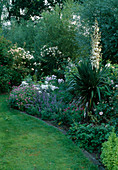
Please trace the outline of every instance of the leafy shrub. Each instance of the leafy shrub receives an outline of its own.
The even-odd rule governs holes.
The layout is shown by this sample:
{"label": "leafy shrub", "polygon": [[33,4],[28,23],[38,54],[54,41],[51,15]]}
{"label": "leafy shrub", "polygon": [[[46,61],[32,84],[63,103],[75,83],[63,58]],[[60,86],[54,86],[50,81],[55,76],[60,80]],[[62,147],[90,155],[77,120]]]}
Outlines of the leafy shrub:
{"label": "leafy shrub", "polygon": [[109,137],[108,140],[109,141],[107,141],[102,144],[103,148],[102,146],[102,152],[101,156],[103,164],[107,167],[108,170],[118,170],[118,138],[115,133],[114,130]]}
{"label": "leafy shrub", "polygon": [[83,148],[90,152],[98,152],[100,153],[101,151],[102,143],[108,139],[110,131],[112,130],[112,127],[109,125],[102,124],[99,126],[95,126],[92,124],[86,125],[88,124],[83,124],[73,123],[68,132],[69,136],[75,143],[79,145],[79,147]]}
{"label": "leafy shrub", "polygon": [[0,65],[0,93],[9,92],[9,90],[10,90],[12,86],[17,86],[21,84],[22,79],[22,75],[18,72],[17,71],[17,70],[12,69],[2,65]]}
{"label": "leafy shrub", "polygon": [[41,57],[40,56],[41,64],[41,73],[42,71],[44,75],[54,74],[59,75],[59,70],[62,70],[63,69],[64,61],[64,56],[61,51],[60,52],[57,46],[55,47],[49,47],[45,45],[45,47],[44,45],[42,49],[41,47],[41,55],[40,53]]}
{"label": "leafy shrub", "polygon": [[19,86],[21,83],[23,79],[23,77],[21,73],[21,71],[20,73],[18,69],[11,69],[10,72],[11,70],[10,76],[11,74],[11,80],[10,80],[12,88],[14,86]]}
{"label": "leafy shrub", "polygon": [[[96,104],[94,112],[95,112],[94,117],[94,121],[98,122],[99,123],[104,122],[108,123],[113,124],[113,125],[117,123],[118,105],[117,107],[118,99],[118,87],[117,83],[118,77],[118,67],[117,65],[113,65],[109,63],[107,65],[108,69],[107,67],[107,75],[108,77],[107,82],[108,86],[108,90],[106,90],[106,88],[104,86],[100,87],[101,91],[103,92],[102,95],[102,100]],[[102,116],[101,114],[102,112]],[[116,122],[115,120],[116,118]],[[117,129],[117,126],[116,127]]]}
{"label": "leafy shrub", "polygon": [[9,50],[11,46],[11,42],[8,40],[7,40],[2,36],[0,36],[0,65],[2,65],[11,67],[13,63],[13,59],[12,55],[9,54],[8,51]]}
{"label": "leafy shrub", "polygon": [[[37,56],[40,56],[39,51],[40,53],[40,48],[44,46],[45,45],[49,47],[58,47],[58,49],[61,53],[62,51],[63,56],[58,54],[58,55],[56,58],[59,62],[62,66],[63,65],[63,61],[67,61],[68,57],[69,56],[74,58],[75,54],[76,56],[77,48],[78,48],[76,42],[75,36],[76,30],[76,26],[71,22],[73,17],[73,14],[71,6],[68,4],[64,6],[64,7],[61,11],[62,14],[60,19],[59,15],[60,11],[59,7],[57,5],[51,13],[48,11],[42,13],[42,19],[38,23],[36,27],[36,36],[34,42],[34,47]],[[50,64],[52,64],[53,61],[52,60]],[[57,57],[60,56],[59,59]],[[56,65],[58,64],[57,62]],[[50,62],[50,59],[49,60]]]}
{"label": "leafy shrub", "polygon": [[10,82],[11,78],[10,71],[6,66],[0,65],[0,93],[8,92],[10,90],[11,86],[11,80]]}
{"label": "leafy shrub", "polygon": [[103,123],[101,122],[107,123],[114,118],[118,117],[117,116],[116,112],[114,110],[114,106],[112,102],[111,104],[106,101],[107,102],[103,101],[100,101],[102,102],[99,102],[95,108],[95,112],[93,120],[97,123]]}

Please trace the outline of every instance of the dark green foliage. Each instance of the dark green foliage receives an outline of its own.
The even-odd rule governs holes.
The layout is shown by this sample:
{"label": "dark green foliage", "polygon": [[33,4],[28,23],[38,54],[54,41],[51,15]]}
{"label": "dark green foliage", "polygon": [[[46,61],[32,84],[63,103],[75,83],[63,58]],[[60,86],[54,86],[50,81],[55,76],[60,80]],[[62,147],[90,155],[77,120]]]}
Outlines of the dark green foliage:
{"label": "dark green foliage", "polygon": [[18,86],[20,85],[23,78],[21,74],[21,73],[18,72],[18,70],[15,70],[11,68],[5,67],[7,66],[0,65],[0,93],[8,92],[10,91],[12,86]]}
{"label": "dark green foliage", "polygon": [[80,8],[76,9],[77,14],[80,15],[81,19],[82,26],[83,26],[87,27],[90,32],[93,30],[91,29],[94,24],[95,18],[97,18],[99,24],[101,35],[102,50],[102,54],[103,60],[107,61],[109,58],[112,62],[113,63],[118,63],[118,33],[117,29],[118,23],[118,5],[117,0],[91,0],[87,0],[82,4],[81,4]]}
{"label": "dark green foliage", "polygon": [[22,72],[21,74],[20,70],[16,69],[18,70],[13,69],[9,70],[11,71],[10,76],[11,74],[11,80],[10,78],[11,86],[19,86],[21,83],[23,79]]}
{"label": "dark green foliage", "polygon": [[10,54],[9,56],[8,50],[10,49],[11,43],[11,42],[7,40],[2,36],[0,36],[0,93],[8,92],[10,90],[11,86],[11,82],[10,67],[12,66],[13,60],[12,56]]}
{"label": "dark green foliage", "polygon": [[[98,69],[94,67],[93,69],[90,61],[88,60],[89,61],[85,61],[79,62],[81,63],[77,65],[77,71],[74,75],[72,72],[73,77],[71,79],[69,86],[69,90],[74,92],[80,101],[79,105],[80,103],[86,110],[87,108],[87,112],[93,112],[93,109],[97,103],[97,102],[101,100],[101,87],[105,86],[106,88],[107,86],[106,81],[107,73],[106,75],[107,69],[108,68],[100,68]],[[107,91],[107,88],[106,89]]]}
{"label": "dark green foliage", "polygon": [[118,135],[117,137],[114,131],[110,134],[110,135],[108,139],[108,141],[104,142],[102,146],[103,146],[102,148],[102,152],[101,156],[103,164],[107,167],[108,170],[118,170]]}
{"label": "dark green foliage", "polygon": [[[46,5],[44,0],[33,0],[35,1],[29,0],[16,0],[18,1],[11,0],[13,1],[4,3],[7,8],[8,12],[8,16],[7,19],[10,20],[14,17],[18,22],[22,20],[22,19],[29,20],[32,15],[32,17],[35,16],[41,16],[41,13],[45,10],[49,10],[50,12],[50,7],[54,7],[57,3],[61,9],[62,7],[62,5],[64,0],[58,0],[54,1],[52,0],[48,0],[48,5],[47,3]],[[22,9],[22,13],[21,11]]]}
{"label": "dark green foliage", "polygon": [[57,7],[56,6],[55,10],[50,13],[49,12],[45,12],[42,14],[43,18],[41,20],[37,25],[37,29],[36,31],[37,33],[34,46],[35,46],[35,50],[39,57],[39,54],[40,48],[46,45],[49,47],[58,47],[59,51],[61,51],[65,58],[70,57],[75,57],[77,46],[75,38],[75,26],[70,23],[70,21],[72,18],[72,12],[70,7],[66,6],[65,7],[62,11],[62,18],[60,18],[59,12],[59,8]]}
{"label": "dark green foliage", "polygon": [[[75,37],[76,30],[76,26],[71,24],[70,20],[72,19],[72,12],[70,7],[66,6],[65,7],[62,11],[62,15],[60,18],[59,11],[59,7],[57,6],[54,8],[56,9],[51,12],[44,12],[42,15],[43,17],[37,25],[36,28],[36,34],[35,38],[34,43],[35,56],[36,60],[40,62],[42,68],[39,68],[44,70],[44,75],[55,74],[62,74],[62,76],[63,76],[65,68],[65,65],[67,65],[68,59],[68,57],[74,60],[77,54],[77,48],[78,50],[77,43]],[[43,48],[47,49],[51,48],[55,48],[56,46],[57,50],[54,57],[53,54],[48,51],[42,57],[41,52],[45,49],[41,50]],[[60,54],[57,52],[59,49]]]}
{"label": "dark green foliage", "polygon": [[[113,103],[110,104],[109,102],[102,100],[103,101],[99,102],[95,108],[95,113],[94,117],[96,117],[98,122],[98,123],[105,122],[103,123],[108,123],[110,119],[111,120],[113,120],[111,119],[116,118],[116,112],[115,114],[114,109],[115,109]],[[103,115],[98,114],[101,112],[103,112]]]}
{"label": "dark green foliage", "polygon": [[11,88],[11,82],[10,79],[11,81],[10,68],[9,70],[6,66],[0,65],[0,93],[8,92]]}
{"label": "dark green foliage", "polygon": [[21,47],[32,52],[34,49],[33,44],[34,46],[34,40],[36,33],[35,26],[34,28],[34,23],[31,21],[27,21],[21,20],[20,24],[18,24],[16,20],[12,21],[11,20],[11,25],[9,30],[8,27],[4,27],[3,32],[4,36],[8,39],[14,44],[17,44],[18,47]]}
{"label": "dark green foliage", "polygon": [[83,122],[84,117],[84,113],[83,108],[79,108],[77,105],[77,103],[73,102],[65,106],[65,109],[60,112],[59,111],[56,117],[56,123],[57,121],[59,125],[67,125],[65,126],[70,127],[72,123],[77,122]]}
{"label": "dark green foliage", "polygon": [[77,144],[78,144],[80,148],[81,147],[88,151],[89,152],[95,152],[100,153],[101,151],[102,143],[108,139],[110,131],[111,131],[113,127],[109,125],[102,124],[99,126],[95,126],[92,124],[86,125],[88,124],[83,124],[73,123],[68,132],[69,137]]}
{"label": "dark green foliage", "polygon": [[7,52],[9,51],[11,46],[11,42],[8,40],[7,40],[2,36],[0,36],[0,65],[2,65],[6,66],[11,67],[11,66],[13,62],[13,57]]}

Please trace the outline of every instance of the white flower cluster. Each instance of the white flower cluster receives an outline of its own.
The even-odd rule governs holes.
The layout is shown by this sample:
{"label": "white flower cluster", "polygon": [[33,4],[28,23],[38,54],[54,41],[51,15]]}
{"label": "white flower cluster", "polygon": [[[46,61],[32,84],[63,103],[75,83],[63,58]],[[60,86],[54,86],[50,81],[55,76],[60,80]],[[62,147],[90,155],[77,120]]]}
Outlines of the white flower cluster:
{"label": "white flower cluster", "polygon": [[64,82],[64,80],[62,79],[58,79],[58,82],[59,84]]}
{"label": "white flower cluster", "polygon": [[104,114],[103,113],[102,111],[100,112],[99,113],[100,116]]}
{"label": "white flower cluster", "polygon": [[58,55],[62,55],[62,52],[58,50],[58,49],[57,45],[56,47],[47,47],[45,44],[41,50],[41,53],[40,53],[42,57],[45,57],[45,55],[56,56],[58,53]]}
{"label": "white flower cluster", "polygon": [[54,80],[58,77],[54,75],[50,76],[51,77],[47,76],[45,79],[45,81],[50,82],[48,81]]}
{"label": "white flower cluster", "polygon": [[13,55],[15,59],[19,58],[19,57],[23,59],[27,59],[30,60],[34,58],[33,55],[31,55],[29,51],[25,51],[24,48],[18,47],[18,49],[15,45],[13,49],[12,47],[8,52],[12,54]]}
{"label": "white flower cluster", "polygon": [[22,81],[21,85],[20,86],[20,87],[27,86],[28,86],[28,83],[26,81]]}
{"label": "white flower cluster", "polygon": [[50,89],[49,88],[53,91],[56,89],[60,89],[59,88],[53,85],[49,84],[50,85],[46,84],[47,85],[43,84],[41,85],[41,89],[46,90]]}
{"label": "white flower cluster", "polygon": [[61,84],[59,83],[64,83],[64,80],[63,79],[57,79],[57,78],[57,76],[53,75],[49,77],[48,75],[45,79],[45,84],[48,84],[50,81],[55,80],[56,80],[56,78],[58,83]]}

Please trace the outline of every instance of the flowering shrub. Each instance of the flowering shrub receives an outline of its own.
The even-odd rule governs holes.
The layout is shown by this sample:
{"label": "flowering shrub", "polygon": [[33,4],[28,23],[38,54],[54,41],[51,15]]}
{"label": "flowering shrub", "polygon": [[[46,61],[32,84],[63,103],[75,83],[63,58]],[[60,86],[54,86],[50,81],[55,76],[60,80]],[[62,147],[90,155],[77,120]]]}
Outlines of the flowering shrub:
{"label": "flowering shrub", "polygon": [[96,118],[98,123],[102,123],[102,122],[106,123],[104,122],[108,123],[109,121],[110,120],[114,117],[116,117],[116,113],[114,112],[114,108],[113,104],[106,103],[108,102],[106,101],[107,102],[102,101],[98,103],[95,109],[95,115],[94,115]]}
{"label": "flowering shrub", "polygon": [[64,59],[64,55],[62,53],[58,48],[57,46],[55,47],[50,47],[46,45],[44,45],[43,48],[42,48],[40,53],[41,57],[40,56],[41,60],[41,65],[42,73],[43,71],[44,75],[55,74],[59,75],[59,70],[63,70],[63,66],[65,63]]}
{"label": "flowering shrub", "polygon": [[22,76],[21,74],[22,70],[19,70],[18,67],[19,66],[15,67],[14,68],[14,63],[15,63],[13,55],[9,51],[11,47],[11,43],[10,41],[5,39],[5,38],[0,36],[0,92],[8,92],[11,88],[14,85],[18,85],[20,84],[22,80]]}
{"label": "flowering shrub", "polygon": [[48,93],[44,92],[46,91],[41,91],[41,93],[40,94],[37,88],[32,85],[33,86],[16,87],[11,91],[9,99],[9,103],[11,107],[24,111],[26,111],[28,114],[37,115],[42,118],[45,119],[55,119],[56,114],[61,110],[64,106],[62,102],[57,100],[56,95],[55,95]]}
{"label": "flowering shrub", "polygon": [[14,60],[12,67],[13,68],[15,69],[22,74],[23,78],[24,77],[29,73],[30,73],[32,66],[32,60],[34,59],[33,55],[31,55],[29,51],[25,51],[23,48],[19,47],[18,48],[15,44],[8,52],[9,52],[9,54],[13,56],[13,60]]}
{"label": "flowering shrub", "polygon": [[51,89],[53,92],[54,93],[56,94],[58,99],[60,100],[64,100],[62,101],[67,104],[72,101],[72,97],[74,96],[67,91],[67,86],[68,86],[66,82],[65,83],[64,79],[60,78],[62,79],[59,78],[58,80],[57,76],[53,75],[52,76],[48,76],[44,78],[42,78],[43,82],[40,82],[41,87],[45,89],[45,88],[47,89]]}
{"label": "flowering shrub", "polygon": [[118,110],[117,104],[118,102],[118,87],[117,89],[118,84],[117,86],[118,81],[117,83],[118,77],[118,65],[113,65],[109,63],[107,63],[106,66],[108,67],[107,72],[108,79],[107,80],[108,89],[107,91],[105,86],[100,87],[102,91],[103,91],[102,96],[103,99],[99,102],[96,104],[94,112],[95,113],[94,116],[95,119],[94,120],[96,119],[96,122],[100,123],[104,122],[109,123],[113,125],[117,124]]}
{"label": "flowering shrub", "polygon": [[30,100],[36,97],[36,94],[37,90],[32,86],[22,87],[18,86],[20,87],[13,87],[13,89],[10,94],[9,101],[10,106],[17,109],[24,111],[25,111],[25,107],[27,103],[30,103]]}
{"label": "flowering shrub", "polygon": [[53,91],[60,88],[58,87],[65,81],[62,79],[57,79],[57,76],[53,75],[52,76],[48,76],[44,78],[40,79],[43,81],[39,81],[37,84],[35,83],[37,85],[34,85],[38,88],[37,89],[41,90],[39,89],[46,91],[51,91],[49,90]]}

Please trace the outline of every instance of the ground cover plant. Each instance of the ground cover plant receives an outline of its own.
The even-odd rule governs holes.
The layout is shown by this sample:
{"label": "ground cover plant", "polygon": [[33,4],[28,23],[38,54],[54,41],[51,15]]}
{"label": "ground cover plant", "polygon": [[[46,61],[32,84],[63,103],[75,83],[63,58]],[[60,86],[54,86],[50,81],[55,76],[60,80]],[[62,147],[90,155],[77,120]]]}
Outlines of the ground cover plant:
{"label": "ground cover plant", "polygon": [[8,95],[0,95],[0,125],[1,123],[0,130],[0,169],[14,169],[12,170],[19,169],[23,170],[26,169],[45,169],[49,170],[54,169],[84,169],[88,170],[88,169],[92,170],[97,169],[82,153],[78,147],[73,144],[71,140],[67,139],[68,138],[56,129],[35,118],[29,116],[23,113],[16,110],[10,109],[9,108],[6,102]]}
{"label": "ground cover plant", "polygon": [[100,125],[95,126],[95,125],[91,123],[92,124],[86,124],[74,123],[70,128],[68,132],[69,136],[69,138],[71,138],[78,146],[83,148],[89,152],[94,153],[92,152],[97,153],[101,153],[102,143],[107,140],[113,128],[113,126],[107,125],[106,125],[103,123]]}

